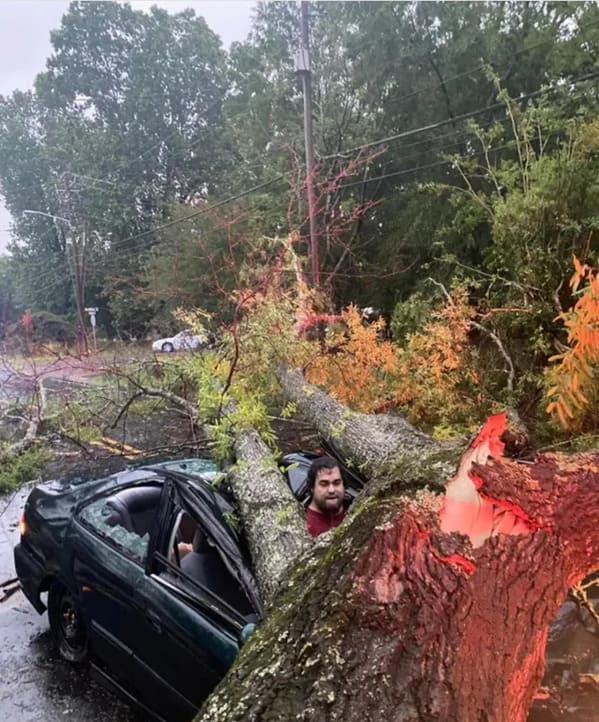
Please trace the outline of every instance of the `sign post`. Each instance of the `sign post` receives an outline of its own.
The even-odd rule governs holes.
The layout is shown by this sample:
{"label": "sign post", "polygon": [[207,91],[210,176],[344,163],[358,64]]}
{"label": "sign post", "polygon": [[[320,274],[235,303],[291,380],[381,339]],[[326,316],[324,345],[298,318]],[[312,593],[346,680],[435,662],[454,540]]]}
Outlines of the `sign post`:
{"label": "sign post", "polygon": [[89,315],[90,323],[92,330],[93,346],[94,354],[97,350],[96,333],[96,315],[99,309],[96,307],[88,307],[84,309]]}

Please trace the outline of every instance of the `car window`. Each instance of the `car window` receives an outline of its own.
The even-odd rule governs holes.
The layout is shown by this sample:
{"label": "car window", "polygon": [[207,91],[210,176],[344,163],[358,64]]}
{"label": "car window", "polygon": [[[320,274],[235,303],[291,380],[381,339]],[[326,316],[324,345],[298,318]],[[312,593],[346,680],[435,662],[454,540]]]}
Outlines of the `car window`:
{"label": "car window", "polygon": [[[172,579],[174,586],[187,585],[186,577],[243,615],[251,614],[253,610],[237,579],[230,572],[213,542],[195,519],[181,510],[175,520],[168,538],[169,549],[166,556],[171,563],[179,567],[182,577]],[[158,573],[168,573],[168,569],[161,569],[158,564]]]}
{"label": "car window", "polygon": [[91,502],[80,511],[79,518],[123,551],[131,559],[142,564],[146,560],[150,537],[148,531],[141,535],[134,531],[129,530],[115,519],[114,510],[110,508],[108,498],[101,498]]}

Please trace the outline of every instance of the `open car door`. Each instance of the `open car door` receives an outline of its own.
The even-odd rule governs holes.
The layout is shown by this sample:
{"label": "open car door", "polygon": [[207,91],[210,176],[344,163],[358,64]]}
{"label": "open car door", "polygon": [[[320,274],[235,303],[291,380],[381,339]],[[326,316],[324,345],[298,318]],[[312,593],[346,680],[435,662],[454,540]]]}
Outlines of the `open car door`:
{"label": "open car door", "polygon": [[[262,612],[261,600],[238,537],[224,516],[226,501],[209,484],[179,473],[166,472],[168,501],[161,513],[160,531],[150,552],[150,564],[144,582],[136,591],[136,597],[142,609],[145,628],[136,650],[136,655],[151,671],[154,682],[147,691],[150,696],[146,703],[167,720],[189,720],[205,698],[225,674],[235,657],[248,626],[258,620]],[[178,531],[183,518],[192,525],[193,547],[184,557],[179,553]]]}

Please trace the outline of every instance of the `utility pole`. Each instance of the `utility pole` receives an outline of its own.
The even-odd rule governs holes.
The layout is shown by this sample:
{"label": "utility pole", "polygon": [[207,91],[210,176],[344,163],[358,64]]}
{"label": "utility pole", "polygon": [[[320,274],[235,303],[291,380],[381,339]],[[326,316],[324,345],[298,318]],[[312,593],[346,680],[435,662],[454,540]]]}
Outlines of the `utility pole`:
{"label": "utility pole", "polygon": [[319,242],[316,219],[316,204],[314,190],[314,164],[313,141],[311,65],[309,47],[309,22],[308,13],[309,3],[304,0],[300,3],[301,11],[301,46],[295,57],[295,69],[301,76],[302,80],[304,104],[304,127],[307,199],[308,203],[310,242],[310,251],[313,287],[319,288],[320,280]]}
{"label": "utility pole", "polygon": [[71,240],[72,262],[72,267],[78,322],[78,337],[82,353],[88,354],[89,346],[85,320],[85,276],[86,270],[85,266],[88,228],[86,223],[84,223],[80,233],[72,235]]}
{"label": "utility pole", "polygon": [[[85,325],[84,304],[85,290],[85,265],[87,241],[87,224],[83,224],[82,230],[79,234],[69,219],[64,217],[37,210],[25,209],[23,215],[39,215],[51,218],[58,233],[64,238],[65,250],[73,284],[78,320],[78,340],[79,352],[88,353],[88,339]],[[60,228],[59,221],[67,226],[67,231]]]}
{"label": "utility pole", "polygon": [[[89,350],[89,342],[86,329],[85,306],[85,286],[86,260],[88,244],[88,230],[86,222],[82,222],[79,229],[75,229],[71,223],[68,224],[70,232],[66,239],[66,250],[71,268],[75,297],[78,325],[78,340],[79,352],[87,354]],[[75,212],[69,178],[70,173],[66,172],[61,175],[64,188],[62,204],[68,209],[68,215],[72,218],[80,215]]]}

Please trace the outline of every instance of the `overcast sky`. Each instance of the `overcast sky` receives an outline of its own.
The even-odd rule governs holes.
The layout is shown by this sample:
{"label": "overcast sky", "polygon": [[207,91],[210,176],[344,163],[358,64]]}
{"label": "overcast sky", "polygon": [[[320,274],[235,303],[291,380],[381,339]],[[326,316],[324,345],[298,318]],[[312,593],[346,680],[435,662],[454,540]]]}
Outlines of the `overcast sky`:
{"label": "overcast sky", "polygon": [[[51,49],[49,38],[50,31],[60,25],[61,18],[68,8],[69,2],[61,0],[0,0],[0,94],[6,95],[17,89],[26,90],[32,86],[36,74],[43,70]],[[146,10],[155,5],[165,8],[170,12],[178,12],[188,7],[194,8],[197,14],[203,16],[209,25],[221,38],[226,47],[236,40],[244,40],[250,28],[252,10],[256,3],[252,0],[166,0],[150,2],[134,0],[130,4],[136,9]],[[0,253],[11,237],[7,231],[10,224],[10,216],[2,203],[0,195]]]}

